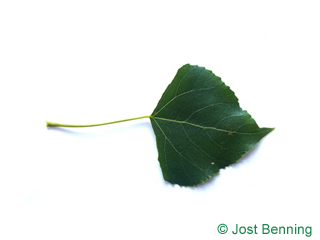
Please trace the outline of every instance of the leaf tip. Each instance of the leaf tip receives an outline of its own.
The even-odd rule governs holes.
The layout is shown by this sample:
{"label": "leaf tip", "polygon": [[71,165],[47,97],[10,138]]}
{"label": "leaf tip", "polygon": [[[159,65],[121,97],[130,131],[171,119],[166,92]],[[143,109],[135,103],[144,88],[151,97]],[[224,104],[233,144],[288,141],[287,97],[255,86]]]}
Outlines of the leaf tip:
{"label": "leaf tip", "polygon": [[271,128],[268,128],[269,132],[269,133],[275,130],[275,127]]}

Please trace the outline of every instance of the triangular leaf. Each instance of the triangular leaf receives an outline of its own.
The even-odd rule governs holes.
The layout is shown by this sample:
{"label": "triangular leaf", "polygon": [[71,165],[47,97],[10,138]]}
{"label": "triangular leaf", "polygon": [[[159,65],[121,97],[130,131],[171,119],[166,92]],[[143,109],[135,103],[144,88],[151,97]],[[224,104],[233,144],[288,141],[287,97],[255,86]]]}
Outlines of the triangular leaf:
{"label": "triangular leaf", "polygon": [[250,149],[262,138],[274,129],[270,128],[259,128],[254,119],[245,111],[240,108],[237,98],[232,90],[222,82],[220,78],[204,68],[187,64],[180,68],[175,77],[165,91],[150,118],[156,137],[160,165],[163,173],[164,179],[169,182],[183,186],[191,186],[199,184],[211,178],[222,168],[236,162],[245,153]]}

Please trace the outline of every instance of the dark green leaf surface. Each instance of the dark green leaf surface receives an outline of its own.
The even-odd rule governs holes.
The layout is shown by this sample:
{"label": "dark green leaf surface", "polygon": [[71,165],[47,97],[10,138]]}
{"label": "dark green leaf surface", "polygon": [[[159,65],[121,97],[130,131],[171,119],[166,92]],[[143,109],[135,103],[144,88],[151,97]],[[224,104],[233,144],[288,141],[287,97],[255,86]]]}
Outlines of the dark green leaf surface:
{"label": "dark green leaf surface", "polygon": [[250,149],[262,138],[274,129],[270,128],[259,128],[254,119],[245,111],[240,108],[237,98],[232,90],[222,82],[220,77],[216,76],[210,71],[202,67],[194,66],[187,64],[180,68],[175,77],[165,91],[150,118],[156,137],[160,165],[163,173],[164,179],[169,182],[183,186],[191,186],[199,184],[211,178],[222,168],[236,162],[245,153]]}

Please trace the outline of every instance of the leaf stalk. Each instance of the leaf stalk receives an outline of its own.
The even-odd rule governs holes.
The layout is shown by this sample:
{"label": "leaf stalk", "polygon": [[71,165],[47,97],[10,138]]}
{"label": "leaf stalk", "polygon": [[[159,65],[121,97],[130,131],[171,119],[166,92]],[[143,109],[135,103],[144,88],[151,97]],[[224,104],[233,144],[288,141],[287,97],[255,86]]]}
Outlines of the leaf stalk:
{"label": "leaf stalk", "polygon": [[152,116],[140,116],[142,117],[131,118],[120,120],[108,122],[96,124],[81,125],[67,124],[56,123],[54,122],[46,121],[46,126],[49,127],[92,127],[106,125],[118,123],[129,121],[141,119],[145,118],[149,118]]}

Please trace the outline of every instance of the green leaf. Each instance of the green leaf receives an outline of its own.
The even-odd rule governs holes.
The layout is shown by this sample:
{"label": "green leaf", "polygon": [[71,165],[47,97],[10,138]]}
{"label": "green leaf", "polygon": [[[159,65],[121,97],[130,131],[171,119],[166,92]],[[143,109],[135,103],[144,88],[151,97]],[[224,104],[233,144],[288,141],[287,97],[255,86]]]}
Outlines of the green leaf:
{"label": "green leaf", "polygon": [[77,125],[71,124],[64,124],[46,121],[47,127],[91,127],[111,124],[140,119],[149,117],[156,136],[160,164],[163,174],[165,180],[173,184],[178,184],[182,186],[193,186],[202,183],[215,175],[221,169],[235,162],[266,135],[274,129],[270,128],[259,128],[253,118],[245,111],[240,108],[238,101],[232,90],[221,81],[220,77],[216,76],[210,71],[202,67],[194,66],[187,64],[180,68],[172,82],[168,86],[152,114],[150,115],[96,124]]}
{"label": "green leaf", "polygon": [[259,128],[254,119],[245,111],[240,108],[237,98],[232,90],[221,81],[221,78],[215,75],[210,71],[202,67],[187,64],[180,68],[173,80],[168,86],[150,117],[151,122],[156,138],[160,164],[163,174],[165,180],[173,184],[178,184],[182,186],[193,186],[202,183],[215,175],[222,168],[236,162],[239,158],[256,144],[265,136],[274,129],[270,128]]}

